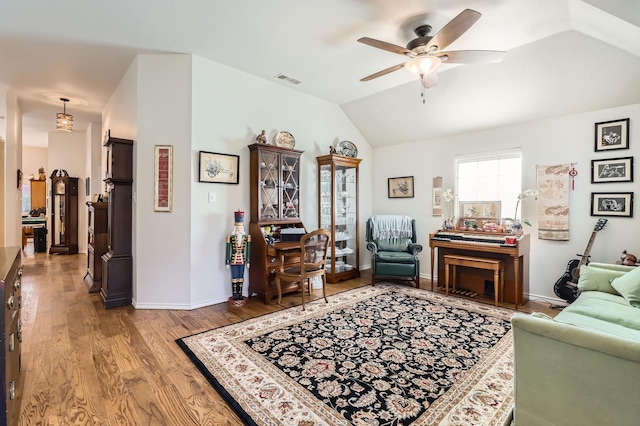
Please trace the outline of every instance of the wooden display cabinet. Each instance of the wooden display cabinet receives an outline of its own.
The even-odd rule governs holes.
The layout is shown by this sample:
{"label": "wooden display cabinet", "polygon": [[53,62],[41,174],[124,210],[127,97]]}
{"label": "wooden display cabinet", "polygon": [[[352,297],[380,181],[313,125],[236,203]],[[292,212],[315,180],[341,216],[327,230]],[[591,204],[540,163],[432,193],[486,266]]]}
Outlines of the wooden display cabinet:
{"label": "wooden display cabinet", "polygon": [[90,293],[100,292],[102,284],[102,257],[107,251],[108,229],[108,203],[102,202],[87,202],[88,209],[87,256],[87,272],[84,278],[85,285]]}
{"label": "wooden display cabinet", "polygon": [[318,219],[319,227],[327,229],[331,232],[330,252],[328,253],[326,273],[327,281],[333,283],[343,280],[359,277],[359,168],[360,159],[333,154],[317,157],[319,197],[318,202],[319,212]]}
{"label": "wooden display cabinet", "polygon": [[[280,263],[279,251],[289,249],[306,230],[300,218],[300,159],[302,151],[265,144],[253,144],[249,146],[250,152],[250,192],[251,200],[249,232],[252,240],[251,251],[251,267],[249,271],[249,295],[256,294],[263,298],[265,304],[271,303],[273,297],[278,295],[275,285],[275,275]],[[297,290],[296,286],[292,285],[282,288],[282,294]],[[293,230],[293,234],[286,233]]]}
{"label": "wooden display cabinet", "polygon": [[31,179],[30,182],[31,211],[36,210],[41,210],[44,212],[46,209],[46,180],[37,180]]}
{"label": "wooden display cabinet", "polygon": [[132,194],[133,172],[133,140],[114,138],[108,132],[104,145],[107,149],[107,166],[105,183],[108,189],[107,251],[102,257],[102,280],[100,292],[106,308],[112,308],[131,304],[132,298],[133,272],[132,241]]}
{"label": "wooden display cabinet", "polygon": [[51,203],[51,245],[49,251],[50,254],[78,254],[78,178],[70,177],[65,169],[55,170],[51,176],[51,186],[52,190]]}

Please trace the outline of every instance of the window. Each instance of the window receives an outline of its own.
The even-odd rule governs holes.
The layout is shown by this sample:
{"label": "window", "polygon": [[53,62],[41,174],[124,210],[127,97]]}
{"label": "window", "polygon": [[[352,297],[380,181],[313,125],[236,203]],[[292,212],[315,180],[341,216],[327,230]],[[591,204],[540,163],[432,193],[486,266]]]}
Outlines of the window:
{"label": "window", "polygon": [[456,159],[456,190],[459,202],[472,201],[501,201],[501,218],[511,218],[515,213],[516,204],[521,190],[522,171],[521,152],[519,149],[507,151],[459,156]]}
{"label": "window", "polygon": [[22,208],[21,212],[29,212],[31,208],[31,188],[29,180],[24,179],[22,187],[22,198],[21,202]]}

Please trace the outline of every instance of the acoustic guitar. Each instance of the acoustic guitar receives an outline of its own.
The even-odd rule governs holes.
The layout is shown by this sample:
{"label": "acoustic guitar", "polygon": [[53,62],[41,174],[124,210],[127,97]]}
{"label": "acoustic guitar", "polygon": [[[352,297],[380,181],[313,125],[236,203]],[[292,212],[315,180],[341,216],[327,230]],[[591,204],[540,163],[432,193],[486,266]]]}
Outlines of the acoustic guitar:
{"label": "acoustic guitar", "polygon": [[588,264],[589,255],[596,235],[598,231],[602,230],[607,222],[607,219],[602,218],[597,221],[586,248],[580,260],[574,259],[570,260],[567,266],[565,273],[558,279],[554,285],[554,292],[557,296],[570,303],[576,300],[580,293],[577,284],[580,273],[580,267]]}

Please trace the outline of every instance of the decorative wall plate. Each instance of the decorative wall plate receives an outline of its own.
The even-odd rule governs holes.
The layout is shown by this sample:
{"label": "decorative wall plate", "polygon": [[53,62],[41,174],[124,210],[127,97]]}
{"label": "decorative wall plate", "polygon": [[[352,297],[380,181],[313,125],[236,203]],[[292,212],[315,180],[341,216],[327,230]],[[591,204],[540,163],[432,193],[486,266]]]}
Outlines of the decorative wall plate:
{"label": "decorative wall plate", "polygon": [[292,134],[286,131],[281,131],[276,135],[275,140],[275,144],[280,147],[290,148],[294,148],[295,144],[295,139]]}
{"label": "decorative wall plate", "polygon": [[335,151],[337,154],[353,158],[357,157],[358,151],[356,146],[353,142],[344,140],[346,141],[340,141],[336,146]]}

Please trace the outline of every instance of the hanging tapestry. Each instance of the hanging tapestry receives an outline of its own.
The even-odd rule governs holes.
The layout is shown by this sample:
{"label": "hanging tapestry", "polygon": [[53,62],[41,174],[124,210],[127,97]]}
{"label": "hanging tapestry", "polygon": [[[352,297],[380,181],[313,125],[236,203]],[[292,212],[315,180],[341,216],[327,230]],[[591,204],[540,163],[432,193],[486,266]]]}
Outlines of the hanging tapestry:
{"label": "hanging tapestry", "polygon": [[538,238],[548,240],[569,241],[569,200],[570,178],[569,171],[572,165],[568,164],[563,165],[543,166],[537,165],[538,213]]}
{"label": "hanging tapestry", "polygon": [[432,216],[442,216],[443,212],[442,207],[442,198],[443,190],[442,186],[443,178],[441,177],[434,177],[433,180],[432,201],[433,211]]}

